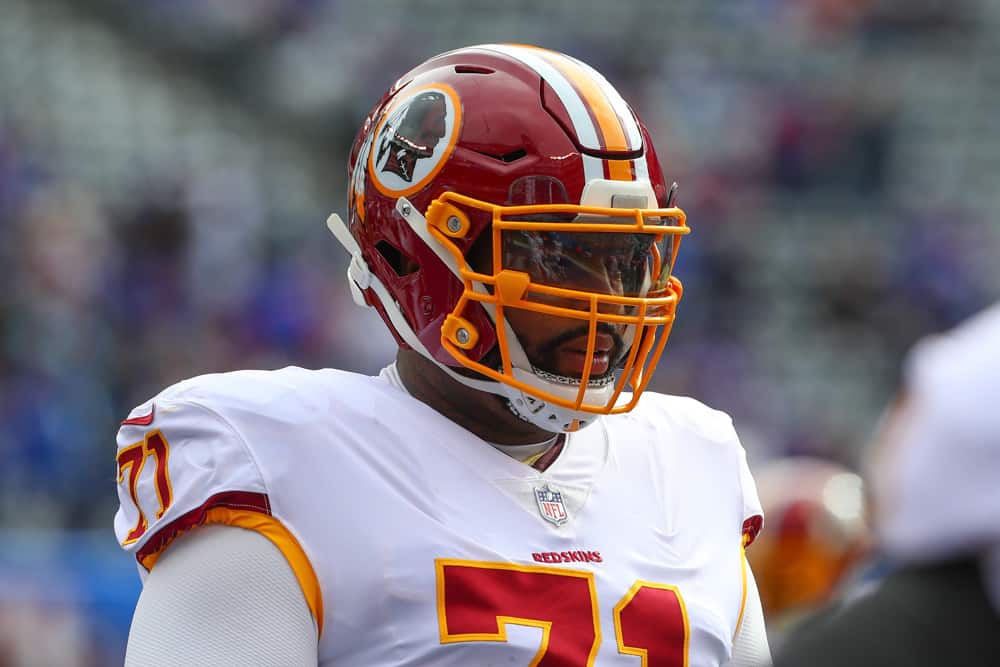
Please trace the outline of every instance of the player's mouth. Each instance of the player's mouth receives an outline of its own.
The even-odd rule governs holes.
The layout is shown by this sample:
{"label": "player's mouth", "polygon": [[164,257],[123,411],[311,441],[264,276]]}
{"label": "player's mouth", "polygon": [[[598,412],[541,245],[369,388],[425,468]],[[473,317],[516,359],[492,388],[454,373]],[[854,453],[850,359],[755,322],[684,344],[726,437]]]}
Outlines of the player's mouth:
{"label": "player's mouth", "polygon": [[614,336],[606,333],[597,333],[593,352],[589,354],[588,346],[589,336],[584,335],[570,340],[559,347],[558,352],[560,373],[567,376],[581,378],[587,365],[588,357],[591,358],[589,378],[593,379],[604,375],[610,370],[613,351],[616,345]]}

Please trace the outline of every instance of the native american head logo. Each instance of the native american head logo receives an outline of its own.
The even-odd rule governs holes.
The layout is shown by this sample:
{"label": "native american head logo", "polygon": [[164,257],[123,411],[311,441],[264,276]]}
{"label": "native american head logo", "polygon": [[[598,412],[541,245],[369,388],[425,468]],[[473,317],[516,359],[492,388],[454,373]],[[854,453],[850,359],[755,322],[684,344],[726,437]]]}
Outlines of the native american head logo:
{"label": "native american head logo", "polygon": [[371,173],[382,190],[395,194],[419,187],[435,173],[450,153],[457,132],[460,112],[450,89],[436,87],[421,90],[404,99],[389,111],[385,119],[376,131],[371,152]]}

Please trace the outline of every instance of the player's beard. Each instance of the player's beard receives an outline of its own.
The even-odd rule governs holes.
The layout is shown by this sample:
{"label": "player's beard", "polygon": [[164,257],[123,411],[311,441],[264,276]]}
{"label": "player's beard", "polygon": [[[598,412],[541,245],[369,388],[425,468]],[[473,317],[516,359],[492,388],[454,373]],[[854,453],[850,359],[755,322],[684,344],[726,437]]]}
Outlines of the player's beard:
{"label": "player's beard", "polygon": [[[534,350],[525,350],[529,360],[535,369],[579,383],[582,378],[578,376],[569,376],[559,373],[559,348],[565,344],[576,339],[589,337],[590,331],[590,325],[585,324],[562,333],[543,343]],[[610,362],[606,371],[600,374],[591,375],[588,384],[606,384],[608,380],[614,376],[628,350],[621,334],[617,328],[608,322],[601,322],[596,325],[596,333],[609,335],[613,340],[613,345],[609,353]]]}

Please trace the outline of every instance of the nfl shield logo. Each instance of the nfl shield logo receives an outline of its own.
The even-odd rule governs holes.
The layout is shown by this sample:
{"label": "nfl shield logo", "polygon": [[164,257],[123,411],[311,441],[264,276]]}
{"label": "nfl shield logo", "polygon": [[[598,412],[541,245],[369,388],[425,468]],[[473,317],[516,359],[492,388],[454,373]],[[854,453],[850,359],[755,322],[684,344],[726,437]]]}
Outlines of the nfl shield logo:
{"label": "nfl shield logo", "polygon": [[564,524],[568,519],[561,492],[552,490],[547,486],[534,489],[536,500],[540,514],[546,520],[557,526]]}

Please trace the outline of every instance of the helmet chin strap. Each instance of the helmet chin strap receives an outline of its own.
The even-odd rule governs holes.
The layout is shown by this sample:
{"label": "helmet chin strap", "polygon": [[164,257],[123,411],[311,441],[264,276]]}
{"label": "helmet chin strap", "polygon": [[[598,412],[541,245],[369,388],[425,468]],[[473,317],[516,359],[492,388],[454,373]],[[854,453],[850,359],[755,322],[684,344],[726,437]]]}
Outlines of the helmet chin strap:
{"label": "helmet chin strap", "polygon": [[[589,425],[597,418],[597,414],[562,407],[531,395],[509,385],[499,383],[501,388],[511,410],[516,416],[538,427],[551,432],[565,432],[574,431]],[[575,401],[579,390],[578,386],[558,383],[540,378],[533,372],[514,367],[513,372],[515,379],[569,401]],[[586,389],[584,396],[585,402],[606,403],[614,392],[615,384],[609,383],[601,387]]]}

